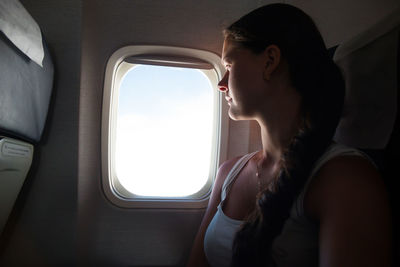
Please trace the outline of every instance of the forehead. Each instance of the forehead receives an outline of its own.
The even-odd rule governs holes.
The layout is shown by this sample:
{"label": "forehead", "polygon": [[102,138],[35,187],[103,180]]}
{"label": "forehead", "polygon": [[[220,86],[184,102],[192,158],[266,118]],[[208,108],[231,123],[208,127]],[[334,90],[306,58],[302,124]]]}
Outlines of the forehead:
{"label": "forehead", "polygon": [[223,44],[222,57],[222,61],[226,61],[225,60],[230,58],[236,54],[240,49],[238,44],[233,41],[229,39],[225,39]]}

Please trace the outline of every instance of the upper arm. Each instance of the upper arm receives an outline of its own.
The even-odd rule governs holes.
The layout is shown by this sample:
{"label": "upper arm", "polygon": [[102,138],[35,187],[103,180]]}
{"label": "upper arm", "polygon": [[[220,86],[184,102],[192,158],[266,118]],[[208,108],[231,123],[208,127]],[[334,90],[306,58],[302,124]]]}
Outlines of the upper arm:
{"label": "upper arm", "polygon": [[208,264],[205,257],[203,244],[204,242],[204,236],[208,226],[209,225],[217,210],[217,206],[218,206],[221,200],[221,192],[222,186],[229,172],[240,157],[235,158],[225,162],[221,165],[218,171],[217,176],[215,181],[207,208],[201,223],[193,245],[190,257],[188,262],[188,266],[194,267],[195,266],[208,266]]}
{"label": "upper arm", "polygon": [[308,201],[312,217],[319,221],[320,227],[319,234],[320,266],[326,267],[347,266],[355,267],[390,266],[391,254],[391,218],[388,198],[384,184],[377,170],[364,158],[357,156],[342,156],[331,160],[322,167],[310,185]]}

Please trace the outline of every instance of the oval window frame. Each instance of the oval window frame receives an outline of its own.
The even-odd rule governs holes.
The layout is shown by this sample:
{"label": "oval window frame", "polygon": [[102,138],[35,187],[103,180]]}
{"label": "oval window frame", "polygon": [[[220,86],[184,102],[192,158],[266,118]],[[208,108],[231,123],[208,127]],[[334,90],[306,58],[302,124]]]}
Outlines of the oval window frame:
{"label": "oval window frame", "polygon": [[[207,51],[195,49],[169,46],[160,46],[146,45],[142,46],[132,45],[123,47],[114,52],[109,59],[107,63],[104,82],[103,97],[101,146],[102,166],[102,183],[103,191],[109,201],[119,207],[130,208],[204,208],[207,206],[216,174],[220,163],[226,160],[227,152],[228,128],[229,120],[227,111],[228,107],[217,89],[217,83],[222,77],[224,70],[218,55]],[[215,75],[206,74],[214,88],[216,93],[215,98],[214,105],[217,105],[214,117],[214,129],[212,145],[212,157],[214,161],[211,166],[207,182],[200,191],[192,195],[183,197],[149,197],[136,195],[128,191],[120,184],[115,172],[115,165],[113,156],[115,147],[115,127],[117,111],[118,89],[125,74],[132,68],[132,64],[144,64],[193,68],[201,70],[210,69],[214,71]]]}

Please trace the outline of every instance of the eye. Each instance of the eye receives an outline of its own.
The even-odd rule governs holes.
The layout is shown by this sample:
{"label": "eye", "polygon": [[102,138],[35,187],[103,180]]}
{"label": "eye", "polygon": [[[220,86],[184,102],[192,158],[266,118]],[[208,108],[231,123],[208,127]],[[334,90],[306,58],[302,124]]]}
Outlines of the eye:
{"label": "eye", "polygon": [[221,61],[222,65],[224,66],[226,70],[230,69],[232,64],[231,65],[232,61],[231,63],[230,58],[226,57],[224,57]]}

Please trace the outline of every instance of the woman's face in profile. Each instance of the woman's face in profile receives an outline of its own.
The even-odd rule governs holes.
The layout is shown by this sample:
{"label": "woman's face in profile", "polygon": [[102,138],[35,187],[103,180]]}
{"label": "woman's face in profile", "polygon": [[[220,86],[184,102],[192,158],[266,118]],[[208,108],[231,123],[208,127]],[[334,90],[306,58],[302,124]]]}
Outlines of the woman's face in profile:
{"label": "woman's face in profile", "polygon": [[262,93],[265,86],[265,82],[263,78],[264,64],[263,54],[255,54],[250,50],[239,45],[228,38],[224,42],[222,54],[222,62],[226,69],[226,73],[218,84],[219,89],[225,93],[225,97],[228,102],[229,108],[229,115],[233,120],[250,119],[258,109],[259,106],[262,101]]}

